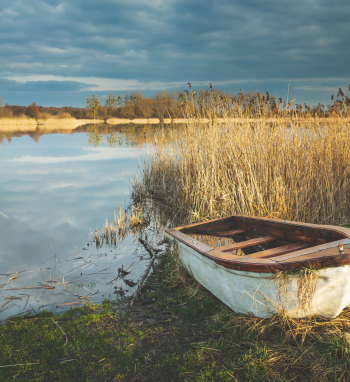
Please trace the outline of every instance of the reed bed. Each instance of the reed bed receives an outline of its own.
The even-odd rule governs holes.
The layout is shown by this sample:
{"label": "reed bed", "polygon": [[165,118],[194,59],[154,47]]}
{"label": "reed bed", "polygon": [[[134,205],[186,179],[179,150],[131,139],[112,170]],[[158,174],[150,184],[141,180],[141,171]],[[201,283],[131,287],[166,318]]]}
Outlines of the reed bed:
{"label": "reed bed", "polygon": [[148,119],[142,118],[144,119],[138,118],[140,119],[134,119],[133,118],[132,123],[137,124],[146,124],[148,123]]}
{"label": "reed bed", "polygon": [[109,224],[107,217],[101,232],[97,229],[91,233],[92,238],[92,242],[96,242],[96,247],[99,248],[103,246],[104,244],[109,245],[109,244],[116,245],[119,240],[123,241],[123,240],[130,230],[137,230],[138,228],[146,226],[148,223],[145,219],[143,215],[143,211],[141,207],[137,206],[136,207],[132,206],[131,209],[130,215],[127,214],[127,210],[125,210],[121,207],[118,207],[118,214],[114,213],[114,222]]}
{"label": "reed bed", "polygon": [[4,132],[5,131],[33,131],[35,130],[37,126],[37,122],[34,118],[24,117],[22,118],[0,118],[0,131]]}
{"label": "reed bed", "polygon": [[[21,118],[0,118],[0,132],[7,132],[30,131],[35,131],[38,127],[44,131],[49,131],[59,129],[65,129],[69,130],[79,126],[91,123],[93,120],[86,119],[64,118],[60,118],[59,116],[56,118],[51,118],[35,120],[34,118],[29,118],[25,117]],[[94,120],[95,123],[103,123],[103,120]]]}
{"label": "reed bed", "polygon": [[134,201],[140,202],[151,197],[161,203],[182,223],[187,223],[237,214],[243,214],[322,224],[341,224],[350,221],[349,197],[350,143],[349,123],[344,118],[327,122],[298,123],[281,118],[272,124],[263,119],[256,122],[234,122],[218,123],[214,119],[207,124],[187,123],[182,128],[169,131],[161,131],[156,139],[154,148],[146,159],[141,175],[135,178],[133,192]]}
{"label": "reed bed", "polygon": [[42,129],[56,129],[58,128],[63,129],[61,128],[70,129],[79,126],[91,123],[92,121],[95,123],[103,123],[103,120],[78,119],[72,118],[47,118],[49,119],[38,120],[38,123]]}

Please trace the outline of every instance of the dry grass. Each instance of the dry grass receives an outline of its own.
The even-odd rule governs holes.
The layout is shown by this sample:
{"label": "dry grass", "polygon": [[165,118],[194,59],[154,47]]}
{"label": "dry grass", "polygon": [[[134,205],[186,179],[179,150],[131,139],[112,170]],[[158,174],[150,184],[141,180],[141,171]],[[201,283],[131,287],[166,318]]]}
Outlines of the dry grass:
{"label": "dry grass", "polygon": [[57,118],[63,119],[68,118],[73,118],[70,113],[66,112],[63,112],[59,114],[58,113]]}
{"label": "dry grass", "polygon": [[[301,373],[307,370],[310,377],[306,380],[317,381],[327,381],[331,380],[342,381],[347,381],[349,376],[348,367],[348,356],[350,349],[348,340],[350,327],[350,309],[345,309],[338,318],[328,321],[311,317],[304,319],[293,319],[280,313],[272,318],[261,319],[247,316],[239,316],[233,313],[231,315],[231,319],[227,322],[226,326],[232,330],[239,327],[244,330],[254,332],[258,334],[257,341],[263,340],[268,342],[270,367],[274,368],[283,366],[284,372],[293,369],[298,369]],[[275,342],[271,341],[276,333],[282,333],[283,342]]]}
{"label": "dry grass", "polygon": [[137,118],[139,119],[134,119],[133,118],[132,123],[137,124],[146,124],[148,123],[148,119],[142,118],[144,119],[140,118]]}
{"label": "dry grass", "polygon": [[301,271],[298,279],[297,292],[297,296],[299,304],[300,309],[306,313],[311,310],[311,306],[313,297],[316,289],[317,281],[317,271],[310,269],[305,268]]}
{"label": "dry grass", "polygon": [[24,117],[22,118],[0,118],[0,131],[31,131],[35,130],[37,126],[37,122],[34,118]]}
{"label": "dry grass", "polygon": [[121,206],[119,209],[119,210],[117,218],[117,224],[119,232],[120,233],[126,230],[127,222],[127,216]]}
{"label": "dry grass", "polygon": [[126,124],[131,123],[131,120],[127,119],[111,118],[109,119],[107,119],[107,123],[111,125]]}
{"label": "dry grass", "polygon": [[[118,207],[118,214],[117,216],[114,210],[114,223],[109,223],[107,217],[101,232],[97,228],[92,234],[92,241],[96,243],[96,248],[102,247],[104,243],[106,245],[110,244],[115,245],[117,244],[117,239],[122,241],[130,231],[135,234],[137,229],[144,226],[148,224],[143,215],[142,208],[138,207],[132,207],[130,215],[128,215],[122,207]],[[117,229],[118,231],[118,239],[117,236]]]}
{"label": "dry grass", "polygon": [[244,214],[323,224],[338,224],[350,221],[349,190],[350,152],[349,148],[350,136],[349,123],[341,119],[336,122],[320,123],[316,121],[301,124],[288,122],[280,118],[276,123],[258,122],[235,123],[231,122],[218,124],[214,120],[206,124],[189,123],[182,128],[160,133],[155,143],[154,149],[147,159],[141,177],[135,178],[133,198],[139,202],[150,197],[164,204],[175,213],[181,222],[190,222],[238,214]]}
{"label": "dry grass", "polygon": [[128,217],[129,219],[129,226],[132,228],[136,227],[140,227],[145,225],[148,223],[144,220],[143,216],[143,212],[141,207],[132,207],[130,216]]}
{"label": "dry grass", "polygon": [[[314,295],[316,290],[317,282],[317,274],[318,270],[309,268],[305,268],[295,273],[298,277],[297,285],[297,289],[298,309],[302,312],[303,316],[309,315],[312,310],[312,304]],[[283,306],[286,306],[287,302],[289,285],[291,282],[290,275],[290,271],[280,271],[278,270],[273,274],[272,279],[275,281],[277,290],[277,303],[272,302],[275,306],[277,311],[281,312],[283,310]]]}
{"label": "dry grass", "polygon": [[278,308],[286,305],[287,301],[288,293],[288,287],[289,281],[288,276],[288,272],[277,270],[276,271],[272,276],[276,284],[277,290],[277,302]]}
{"label": "dry grass", "polygon": [[[37,130],[38,125],[43,132],[48,131],[59,129],[63,129],[70,130],[81,125],[83,125],[91,123],[91,120],[77,119],[70,117],[69,113],[65,113],[64,112],[65,116],[59,115],[55,118],[47,113],[43,113],[43,118],[36,120],[33,118],[0,118],[0,132],[14,132],[23,131],[28,132]],[[95,120],[96,123],[102,123],[104,120]]]}
{"label": "dry grass", "polygon": [[[58,129],[71,129],[75,127],[91,123],[91,120],[87,119],[77,119],[70,117],[67,116],[70,113],[63,113],[67,115],[62,117],[63,116],[59,115],[55,118],[51,118],[44,120],[39,119],[38,124],[43,125],[39,127],[44,130]],[[95,123],[103,123],[103,120],[95,120]]]}
{"label": "dry grass", "polygon": [[41,112],[40,115],[40,120],[44,120],[51,119],[54,117],[49,113],[45,112]]}

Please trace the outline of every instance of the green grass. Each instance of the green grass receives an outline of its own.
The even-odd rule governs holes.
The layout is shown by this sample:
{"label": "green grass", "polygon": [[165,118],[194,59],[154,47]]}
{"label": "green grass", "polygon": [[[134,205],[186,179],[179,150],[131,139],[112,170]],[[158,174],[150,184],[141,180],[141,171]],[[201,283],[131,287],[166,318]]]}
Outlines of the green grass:
{"label": "green grass", "polygon": [[[347,367],[347,357],[343,357],[344,346],[338,342],[314,336],[312,342],[306,342],[300,350],[295,343],[284,343],[283,331],[276,329],[264,335],[258,328],[253,329],[246,325],[244,317],[234,313],[188,276],[185,284],[181,284],[176,276],[177,265],[170,252],[161,258],[143,290],[143,298],[132,308],[128,308],[126,302],[106,301],[101,305],[86,305],[82,308],[71,309],[58,317],[47,311],[34,316],[13,318],[0,328],[0,365],[29,364],[25,366],[13,366],[0,369],[0,381],[37,381],[291,381],[307,381],[315,377],[315,363],[317,370],[321,370],[316,380],[334,380],[334,370],[341,366],[337,378],[347,377],[342,370]],[[303,359],[297,359],[311,344],[314,355],[307,368]]]}

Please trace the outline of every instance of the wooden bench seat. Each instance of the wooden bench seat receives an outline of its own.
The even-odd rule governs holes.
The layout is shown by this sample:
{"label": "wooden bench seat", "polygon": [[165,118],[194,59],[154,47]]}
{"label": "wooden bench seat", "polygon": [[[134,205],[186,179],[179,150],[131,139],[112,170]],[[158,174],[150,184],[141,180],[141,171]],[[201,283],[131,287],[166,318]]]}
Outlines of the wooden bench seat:
{"label": "wooden bench seat", "polygon": [[252,246],[269,242],[277,240],[276,239],[276,238],[268,236],[263,236],[265,237],[260,237],[253,239],[248,240],[237,243],[227,245],[220,247],[216,247],[215,249],[222,252],[230,252],[235,250]]}
{"label": "wooden bench seat", "polygon": [[244,258],[270,258],[281,255],[296,251],[310,247],[307,244],[303,243],[292,243],[294,244],[289,244],[287,245],[274,248],[259,252],[247,256]]}

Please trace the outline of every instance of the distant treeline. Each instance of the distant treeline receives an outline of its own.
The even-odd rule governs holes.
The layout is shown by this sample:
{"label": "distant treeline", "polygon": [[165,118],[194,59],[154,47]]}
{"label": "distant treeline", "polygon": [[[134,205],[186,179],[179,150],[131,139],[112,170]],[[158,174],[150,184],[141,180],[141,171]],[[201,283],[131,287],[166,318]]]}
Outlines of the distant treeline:
{"label": "distant treeline", "polygon": [[73,117],[79,119],[96,118],[100,119],[119,118],[133,119],[138,118],[161,118],[202,117],[244,117],[257,118],[264,117],[297,116],[308,117],[317,116],[321,117],[350,115],[350,99],[340,88],[336,96],[332,95],[330,99],[331,103],[326,106],[320,103],[316,105],[298,104],[295,99],[291,100],[274,97],[267,92],[245,93],[241,91],[236,95],[215,89],[211,86],[206,90],[194,91],[189,83],[189,90],[173,92],[159,92],[150,98],[143,98],[142,92],[134,92],[123,95],[108,94],[104,105],[98,96],[87,97],[87,108],[64,107],[60,108],[39,106],[34,102],[27,107],[23,106],[7,105],[0,107],[0,117],[19,117],[26,116],[38,119],[45,119],[54,116],[58,118]]}
{"label": "distant treeline", "polygon": [[[124,118],[128,119],[143,118],[172,118],[180,116],[183,109],[177,93],[160,92],[149,98],[143,98],[142,92],[133,92],[128,94],[115,96],[111,94],[109,96],[114,96],[116,102],[113,108],[101,105],[98,111],[96,118],[100,119],[115,118]],[[88,108],[77,108],[69,106],[59,108],[55,107],[41,107],[34,102],[28,106],[9,105],[5,104],[2,108],[0,104],[0,118],[5,117],[21,117],[25,116],[37,119],[46,119],[53,116],[62,118],[71,117],[79,119],[87,119],[91,117]]]}
{"label": "distant treeline", "polygon": [[0,118],[23,117],[28,117],[38,119],[46,119],[55,116],[63,118],[71,117],[80,118],[88,118],[86,109],[69,107],[55,108],[57,107],[46,107],[38,106],[34,101],[31,105],[27,106],[10,105],[6,104],[2,107],[0,107]]}

